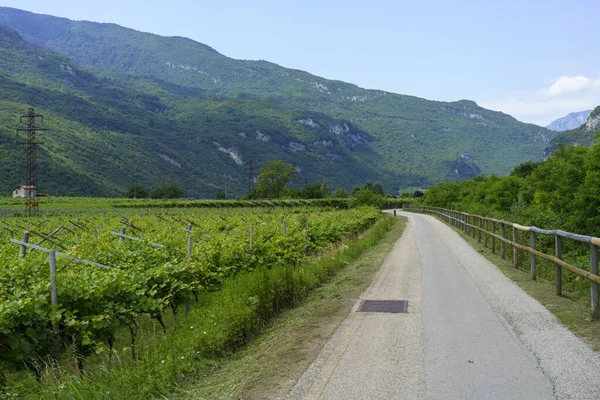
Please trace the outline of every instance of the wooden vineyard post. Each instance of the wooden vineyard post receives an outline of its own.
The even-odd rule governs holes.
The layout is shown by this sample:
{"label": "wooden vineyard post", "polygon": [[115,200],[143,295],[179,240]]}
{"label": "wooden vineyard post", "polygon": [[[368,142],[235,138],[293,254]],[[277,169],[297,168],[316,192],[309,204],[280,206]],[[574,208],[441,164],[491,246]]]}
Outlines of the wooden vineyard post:
{"label": "wooden vineyard post", "polygon": [[[591,303],[592,317],[597,320],[600,316],[599,284],[595,282],[591,282]],[[598,246],[591,244],[590,247],[590,272],[598,277],[599,272],[598,261]]]}
{"label": "wooden vineyard post", "polygon": [[[120,233],[121,235],[125,235],[126,231],[126,227],[122,227],[120,231]],[[122,236],[120,237],[119,238],[119,244],[122,244],[124,238]]]}
{"label": "wooden vineyard post", "polygon": [[[534,253],[530,251],[530,271],[532,280],[536,280],[536,257]],[[534,250],[536,249],[536,243],[535,232],[532,230],[530,230],[530,248]]]}
{"label": "wooden vineyard post", "polygon": [[187,235],[187,261],[188,263],[191,262],[192,252],[193,248],[192,237],[192,224],[188,224],[188,231],[189,231]]}
{"label": "wooden vineyard post", "polygon": [[[56,255],[55,251],[50,251],[49,254],[50,271],[51,287],[51,304],[54,306],[58,306],[57,283],[56,277],[57,273],[56,260]],[[52,327],[53,332],[55,336],[55,352],[54,357],[57,364],[60,364],[60,345],[59,328],[58,323],[54,323]]]}
{"label": "wooden vineyard post", "polygon": [[307,251],[307,232],[306,229],[303,233],[304,241],[304,252],[306,255]]}
{"label": "wooden vineyard post", "polygon": [[[518,268],[518,248],[515,246],[513,246],[513,263],[515,268]],[[513,241],[516,245],[518,242],[518,232],[517,228],[513,226]]]}
{"label": "wooden vineyard post", "polygon": [[[27,252],[27,248],[25,245],[21,245],[20,247],[19,256],[24,258]],[[24,231],[22,239],[23,242],[28,243],[29,239],[30,232],[28,231]]]}
{"label": "wooden vineyard post", "polygon": [[[556,287],[556,295],[561,297],[562,293],[562,267],[558,264],[555,265],[556,283],[555,281]],[[559,235],[555,233],[555,257],[560,260],[562,260],[562,252],[561,239]]]}

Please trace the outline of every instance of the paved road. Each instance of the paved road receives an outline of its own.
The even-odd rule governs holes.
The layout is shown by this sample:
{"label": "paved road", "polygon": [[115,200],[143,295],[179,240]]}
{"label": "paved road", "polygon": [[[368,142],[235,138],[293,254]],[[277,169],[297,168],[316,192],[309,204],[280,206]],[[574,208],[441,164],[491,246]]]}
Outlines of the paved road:
{"label": "paved road", "polygon": [[557,321],[555,317],[508,279],[450,228],[430,216],[414,214],[402,214],[409,217],[409,223],[403,236],[397,242],[371,285],[360,299],[409,300],[407,314],[366,313],[356,312],[359,302],[290,394],[288,399],[432,399],[600,399],[600,354],[594,353],[585,343]]}

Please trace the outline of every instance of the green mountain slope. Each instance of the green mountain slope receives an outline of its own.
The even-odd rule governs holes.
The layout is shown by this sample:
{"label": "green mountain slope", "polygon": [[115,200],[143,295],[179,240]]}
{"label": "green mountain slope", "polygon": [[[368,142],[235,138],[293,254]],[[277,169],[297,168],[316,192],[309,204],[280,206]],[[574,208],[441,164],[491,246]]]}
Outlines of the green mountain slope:
{"label": "green mountain slope", "polygon": [[[23,76],[17,69],[8,71],[11,81],[44,86],[50,81],[57,100],[46,104],[37,96],[22,97],[22,103],[53,112],[90,130],[107,129],[120,139],[132,137],[146,146],[135,164],[143,184],[152,184],[166,163],[171,181],[186,185],[188,195],[209,195],[227,180],[235,193],[242,193],[246,185],[243,163],[251,159],[258,165],[268,158],[282,158],[295,164],[301,172],[300,182],[321,182],[328,176],[334,185],[349,187],[367,179],[382,180],[389,191],[410,186],[423,186],[446,180],[460,180],[479,174],[507,174],[514,165],[527,160],[539,160],[554,132],[529,124],[524,124],[505,114],[484,109],[470,101],[438,102],[373,90],[365,90],[351,84],[323,79],[301,71],[288,69],[263,61],[240,61],[223,56],[208,46],[183,38],[167,38],[123,28],[117,25],[75,21],[0,7],[0,23],[17,31],[27,43],[67,57],[62,63],[87,79],[77,83],[58,67],[50,77],[45,69]],[[121,189],[132,176],[126,172],[122,180],[111,179],[110,194]],[[102,173],[81,167],[92,178],[104,182]],[[16,66],[28,63],[22,54],[12,57]],[[126,146],[118,146],[126,159]],[[80,109],[77,113],[70,104],[75,102]],[[16,52],[9,47],[3,47],[4,51]],[[105,153],[99,152],[97,158],[102,159]]]}

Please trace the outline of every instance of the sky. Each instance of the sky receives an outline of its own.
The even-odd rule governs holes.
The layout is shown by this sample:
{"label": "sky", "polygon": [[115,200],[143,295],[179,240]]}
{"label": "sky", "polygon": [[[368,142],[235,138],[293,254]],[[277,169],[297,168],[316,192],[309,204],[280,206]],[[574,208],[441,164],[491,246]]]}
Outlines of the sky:
{"label": "sky", "polygon": [[571,112],[591,109],[600,104],[600,61],[598,21],[600,0],[575,0],[567,1],[545,0],[460,1],[314,0],[292,1],[250,0],[175,0],[167,1],[145,0],[78,0],[3,0],[0,5],[77,20],[114,23],[141,31],[167,36],[183,36],[208,45],[227,56],[238,59],[267,60],[289,68],[300,69],[325,78],[350,82],[367,89],[377,89],[434,100],[451,101],[466,99],[473,100],[483,107],[507,113],[522,121],[544,125]]}

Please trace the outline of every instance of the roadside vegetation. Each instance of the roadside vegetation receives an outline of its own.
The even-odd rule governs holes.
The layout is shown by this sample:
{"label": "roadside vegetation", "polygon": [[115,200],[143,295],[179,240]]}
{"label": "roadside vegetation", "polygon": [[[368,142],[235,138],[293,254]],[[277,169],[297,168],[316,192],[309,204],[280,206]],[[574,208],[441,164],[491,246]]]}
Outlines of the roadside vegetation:
{"label": "roadside vegetation", "polygon": [[458,209],[472,213],[495,217],[527,225],[533,225],[548,229],[560,229],[585,235],[600,236],[600,167],[600,144],[596,144],[591,147],[578,146],[560,147],[553,156],[542,162],[526,162],[515,167],[509,176],[501,177],[493,175],[488,177],[479,176],[473,179],[462,182],[451,182],[432,186],[427,192],[421,203],[426,205]]}

